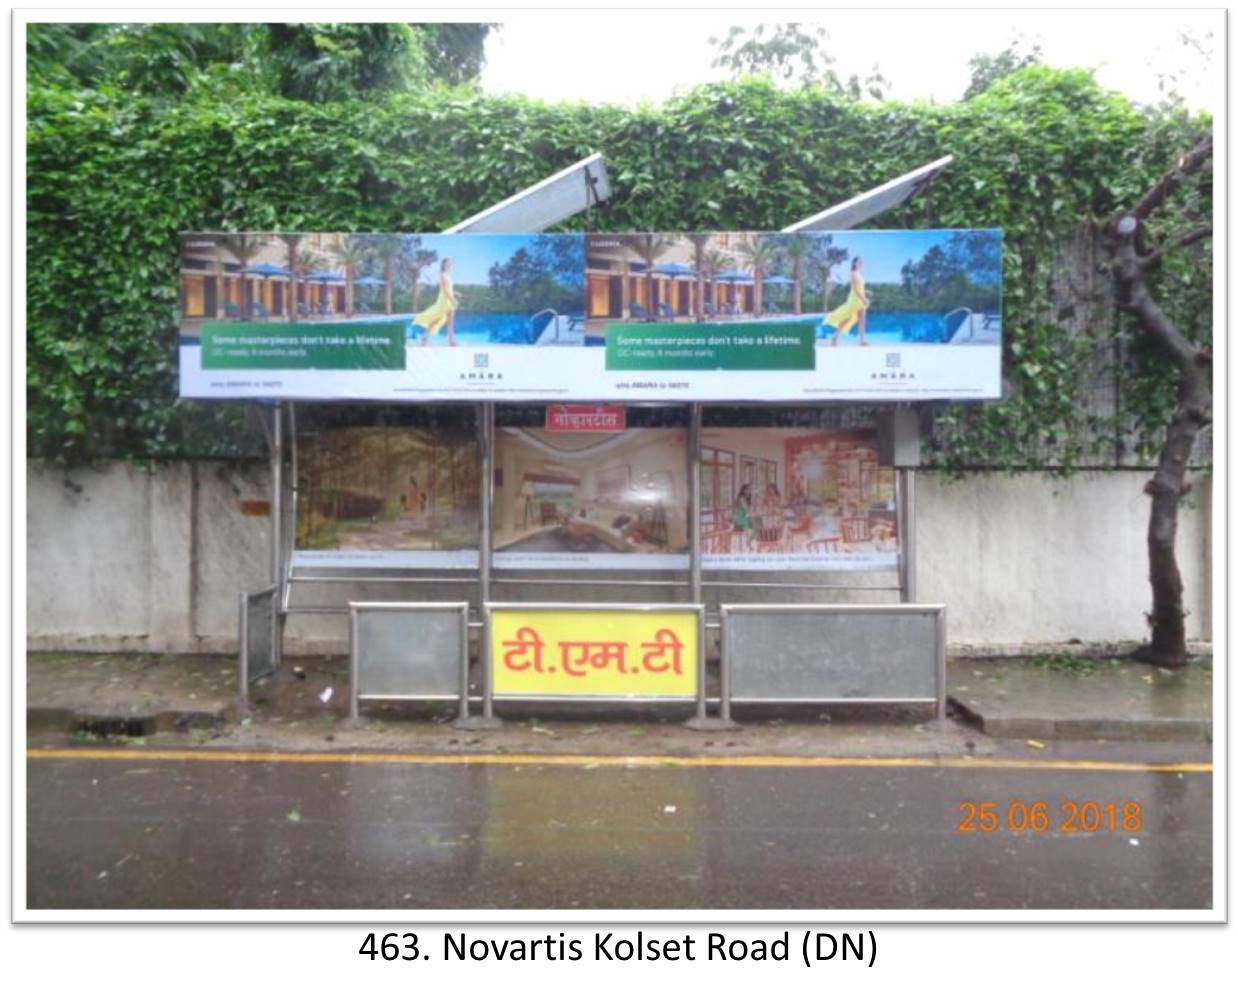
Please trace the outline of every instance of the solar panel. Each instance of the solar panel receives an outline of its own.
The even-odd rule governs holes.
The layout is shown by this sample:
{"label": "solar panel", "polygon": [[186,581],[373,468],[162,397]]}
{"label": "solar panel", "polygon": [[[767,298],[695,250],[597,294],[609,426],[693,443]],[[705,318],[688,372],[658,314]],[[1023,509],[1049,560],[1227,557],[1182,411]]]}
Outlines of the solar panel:
{"label": "solar panel", "polygon": [[599,152],[588,157],[447,229],[447,233],[524,233],[541,231],[611,197],[611,189],[603,157]]}
{"label": "solar panel", "polygon": [[857,196],[784,228],[785,233],[809,231],[842,230],[853,228],[897,206],[926,188],[933,179],[953,161],[952,154],[896,178]]}

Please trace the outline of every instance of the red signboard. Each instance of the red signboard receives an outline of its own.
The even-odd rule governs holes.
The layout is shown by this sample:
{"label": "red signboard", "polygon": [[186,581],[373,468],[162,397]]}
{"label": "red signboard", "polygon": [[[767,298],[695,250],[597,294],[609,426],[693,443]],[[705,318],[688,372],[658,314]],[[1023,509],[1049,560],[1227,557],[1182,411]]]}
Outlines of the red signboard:
{"label": "red signboard", "polygon": [[546,406],[545,430],[555,432],[620,432],[626,429],[626,408],[621,405],[588,405],[555,404]]}

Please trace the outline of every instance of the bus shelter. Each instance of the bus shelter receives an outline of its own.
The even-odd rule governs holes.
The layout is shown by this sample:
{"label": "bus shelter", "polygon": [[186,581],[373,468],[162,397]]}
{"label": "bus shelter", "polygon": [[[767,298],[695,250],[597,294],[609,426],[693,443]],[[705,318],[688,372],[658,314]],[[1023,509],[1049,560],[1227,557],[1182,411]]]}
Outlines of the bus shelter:
{"label": "bus shelter", "polygon": [[[1000,397],[1000,232],[849,230],[925,188],[948,157],[778,233],[538,233],[610,195],[601,156],[593,156],[438,236],[293,235],[339,263],[308,274],[340,287],[328,316],[297,305],[322,299],[310,281],[256,257],[288,249],[289,236],[255,233],[239,274],[286,282],[278,297],[285,314],[253,315],[254,287],[215,288],[215,299],[235,297],[243,313],[204,315],[181,329],[181,382],[183,395],[258,401],[270,449],[271,584],[240,596],[240,690],[279,667],[285,623],[295,615],[339,615],[349,623],[354,717],[373,699],[455,701],[461,725],[494,726],[507,701],[684,703],[698,729],[731,725],[731,703],[918,703],[944,714],[945,607],[916,600],[915,473],[920,460],[919,419],[925,401]],[[407,309],[394,305],[389,258],[413,261]],[[184,257],[216,249],[235,250],[237,236],[185,235]],[[480,666],[480,694],[470,694],[470,659]],[[707,688],[706,658],[718,660],[717,683]]]}

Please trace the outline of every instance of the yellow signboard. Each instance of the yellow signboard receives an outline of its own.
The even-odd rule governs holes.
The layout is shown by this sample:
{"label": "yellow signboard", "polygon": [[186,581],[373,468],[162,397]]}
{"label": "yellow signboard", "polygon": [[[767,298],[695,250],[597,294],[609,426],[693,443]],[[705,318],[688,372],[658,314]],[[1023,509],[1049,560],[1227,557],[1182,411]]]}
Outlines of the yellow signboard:
{"label": "yellow signboard", "polygon": [[696,697],[699,645],[698,610],[671,606],[647,610],[617,608],[589,609],[508,606],[491,608],[489,634],[493,691],[496,696],[533,696],[671,698],[690,699]]}

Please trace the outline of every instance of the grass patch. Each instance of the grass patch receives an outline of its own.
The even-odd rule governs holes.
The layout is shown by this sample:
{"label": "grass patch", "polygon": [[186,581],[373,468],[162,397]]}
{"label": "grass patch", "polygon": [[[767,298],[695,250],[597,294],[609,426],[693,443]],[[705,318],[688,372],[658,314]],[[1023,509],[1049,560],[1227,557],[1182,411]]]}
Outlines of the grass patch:
{"label": "grass patch", "polygon": [[1101,672],[1114,670],[1121,666],[1122,661],[1110,658],[1096,658],[1077,656],[1060,652],[1040,654],[1029,659],[1029,663],[1036,667],[1053,672],[1088,676]]}

